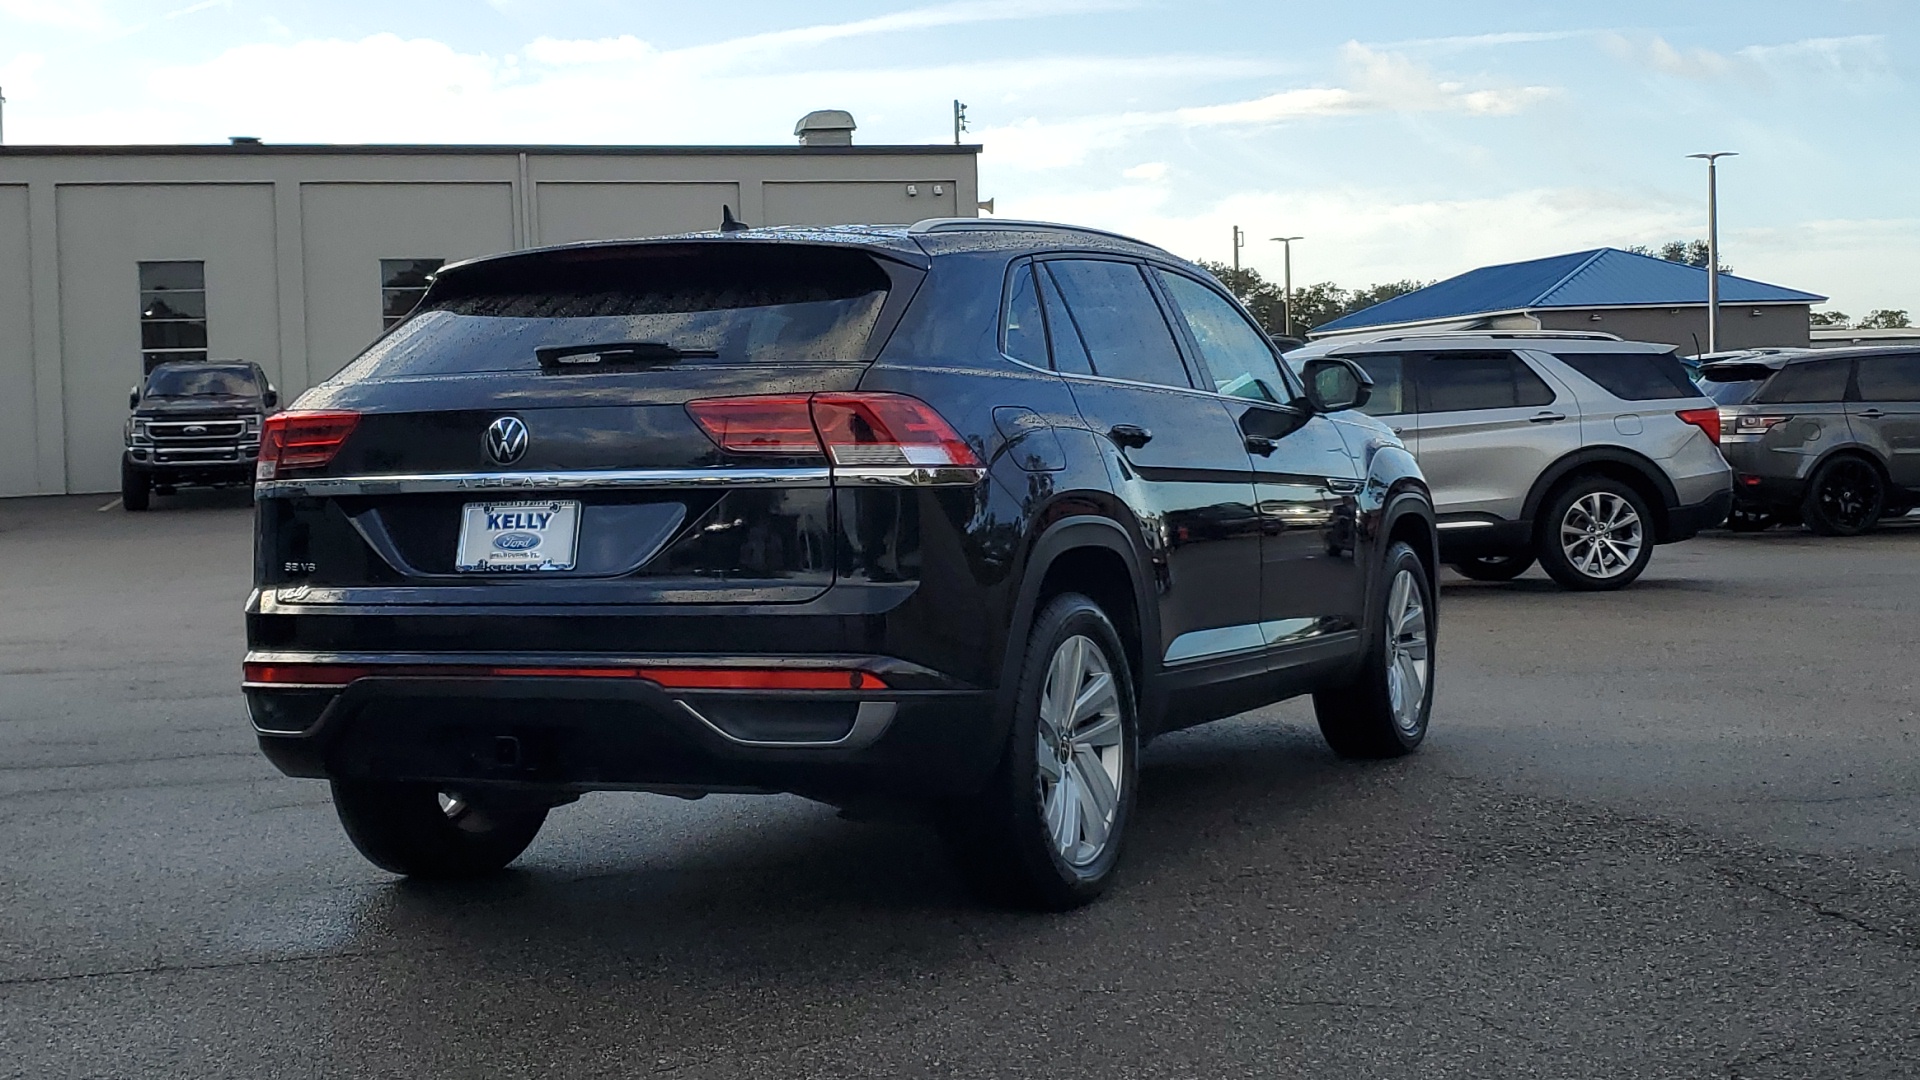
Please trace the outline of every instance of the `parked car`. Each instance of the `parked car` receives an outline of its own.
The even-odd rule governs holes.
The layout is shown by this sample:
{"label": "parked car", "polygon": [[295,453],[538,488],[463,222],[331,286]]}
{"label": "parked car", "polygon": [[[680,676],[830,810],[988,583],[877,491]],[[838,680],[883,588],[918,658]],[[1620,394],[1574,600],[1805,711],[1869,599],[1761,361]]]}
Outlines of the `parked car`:
{"label": "parked car", "polygon": [[1885,516],[1906,513],[1920,502],[1920,348],[1908,346],[1818,350],[1718,361],[1703,367],[1703,386],[1721,407],[1724,451],[1735,472],[1736,508],[1730,526],[1755,531],[1783,521],[1802,520],[1812,531],[1826,535],[1854,535],[1871,529]]}
{"label": "parked car", "polygon": [[1296,367],[1325,356],[1354,359],[1376,382],[1365,410],[1391,426],[1412,450],[1430,485],[1439,517],[1441,555],[1466,577],[1510,581],[1538,562],[1563,587],[1584,590],[1618,589],[1639,578],[1657,545],[1683,541],[1725,519],[1732,499],[1730,472],[1718,449],[1720,416],[1715,404],[1690,381],[1672,347],[1624,341],[1598,333],[1483,331],[1391,334],[1357,342],[1323,342],[1286,354]]}
{"label": "parked car", "polygon": [[1153,246],[1089,230],[968,219],[826,230],[762,230],[523,251],[443,268],[412,317],[268,425],[260,467],[256,589],[248,604],[245,691],[263,751],[288,775],[329,778],[345,831],[371,862],[404,875],[464,875],[501,868],[528,846],[551,808],[590,790],[790,792],[845,806],[898,798],[930,806],[963,863],[991,894],[1049,909],[1086,902],[1108,882],[1136,801],[1138,747],[1151,736],[1309,692],[1331,748],[1354,758],[1404,755],[1424,739],[1433,692],[1435,519],[1418,467],[1397,438],[1361,414],[1366,376],[1344,359],[1321,359],[1296,380],[1258,327],[1206,272]]}
{"label": "parked car", "polygon": [[131,512],[148,510],[151,493],[170,494],[179,487],[193,485],[228,486],[252,483],[265,415],[277,407],[278,393],[258,364],[244,361],[159,363],[129,394],[130,417],[125,427],[122,466],[122,506]]}

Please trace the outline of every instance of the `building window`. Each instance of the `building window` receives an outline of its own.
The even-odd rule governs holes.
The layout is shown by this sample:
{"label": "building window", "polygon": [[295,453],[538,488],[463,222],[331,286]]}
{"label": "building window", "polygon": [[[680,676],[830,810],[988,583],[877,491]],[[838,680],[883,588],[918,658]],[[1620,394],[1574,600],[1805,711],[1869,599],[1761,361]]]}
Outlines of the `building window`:
{"label": "building window", "polygon": [[390,329],[405,319],[424,296],[432,276],[444,263],[444,259],[382,259],[380,263],[382,291],[383,330]]}
{"label": "building window", "polygon": [[141,333],[143,370],[150,373],[157,364],[171,361],[205,361],[208,357],[204,263],[199,261],[138,262],[141,305]]}

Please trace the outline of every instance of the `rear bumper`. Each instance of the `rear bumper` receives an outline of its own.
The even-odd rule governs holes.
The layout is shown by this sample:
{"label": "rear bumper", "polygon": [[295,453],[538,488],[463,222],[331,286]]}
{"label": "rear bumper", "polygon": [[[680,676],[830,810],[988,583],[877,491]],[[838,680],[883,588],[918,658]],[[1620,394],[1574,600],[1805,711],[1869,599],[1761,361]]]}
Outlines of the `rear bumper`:
{"label": "rear bumper", "polygon": [[1659,537],[1659,543],[1672,543],[1690,539],[1705,529],[1718,526],[1725,521],[1733,506],[1734,494],[1731,489],[1722,489],[1702,502],[1668,508],[1665,533]]}
{"label": "rear bumper", "polygon": [[[773,691],[667,689],[644,678],[473,675],[475,662],[538,667],[555,664],[553,656],[395,655],[346,659],[405,672],[367,675],[342,686],[247,685],[246,694],[261,749],[280,770],[293,776],[543,788],[549,790],[782,791],[833,801],[872,794],[918,797],[964,794],[979,789],[997,759],[1003,737],[988,694],[911,665],[876,657],[833,658],[834,667],[874,672],[887,683],[884,689]],[[338,655],[253,653],[249,662],[340,663]],[[728,666],[726,657],[655,657],[644,662]],[[822,658],[750,658],[755,666],[789,663],[818,666]]]}

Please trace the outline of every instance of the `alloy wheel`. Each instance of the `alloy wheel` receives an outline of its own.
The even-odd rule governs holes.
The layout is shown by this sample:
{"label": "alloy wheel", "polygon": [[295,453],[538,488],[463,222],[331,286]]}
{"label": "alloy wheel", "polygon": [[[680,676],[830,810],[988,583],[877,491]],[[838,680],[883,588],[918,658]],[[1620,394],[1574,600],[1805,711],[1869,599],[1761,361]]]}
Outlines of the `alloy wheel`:
{"label": "alloy wheel", "polygon": [[1110,662],[1098,644],[1082,634],[1061,641],[1049,664],[1038,713],[1036,755],[1043,821],[1057,852],[1070,866],[1083,867],[1095,862],[1107,845],[1121,799],[1126,761],[1121,699]]}
{"label": "alloy wheel", "polygon": [[1840,529],[1851,532],[1864,529],[1878,513],[1879,478],[1870,465],[1858,460],[1841,460],[1832,466],[1817,492],[1819,505],[1828,521]]}
{"label": "alloy wheel", "polygon": [[1560,542],[1568,562],[1582,574],[1595,579],[1610,579],[1626,572],[1634,565],[1645,543],[1644,531],[1641,517],[1628,500],[1610,491],[1594,491],[1579,498],[1568,508],[1560,525]]}
{"label": "alloy wheel", "polygon": [[1387,690],[1396,725],[1410,735],[1419,733],[1430,672],[1429,629],[1428,615],[1419,586],[1411,572],[1403,569],[1393,578],[1388,597],[1386,626],[1388,635]]}

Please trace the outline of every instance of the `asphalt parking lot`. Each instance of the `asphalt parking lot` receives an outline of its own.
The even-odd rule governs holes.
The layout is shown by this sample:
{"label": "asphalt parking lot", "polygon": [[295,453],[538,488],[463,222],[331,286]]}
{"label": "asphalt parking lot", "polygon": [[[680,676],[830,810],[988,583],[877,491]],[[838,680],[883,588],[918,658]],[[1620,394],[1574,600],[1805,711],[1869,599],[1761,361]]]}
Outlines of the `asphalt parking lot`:
{"label": "asphalt parking lot", "polygon": [[1294,702],[1155,743],[1122,881],[1092,909],[1050,918],[981,910],[963,894],[928,835],[909,822],[855,823],[801,800],[594,795],[559,811],[513,872],[476,887],[405,885],[361,862],[334,823],[323,784],[283,779],[255,752],[236,685],[250,544],[245,496],[206,494],[161,501],[148,516],[97,509],[105,497],[0,502],[0,1075],[25,1077],[622,1076],[1898,1077],[1920,1074],[1920,663],[1920,521],[1851,540],[1717,534],[1658,552],[1644,580],[1623,594],[1568,595],[1536,572],[1507,586],[1447,581],[1433,734],[1423,753],[1390,765],[1347,765],[1324,751],[1305,706]]}

